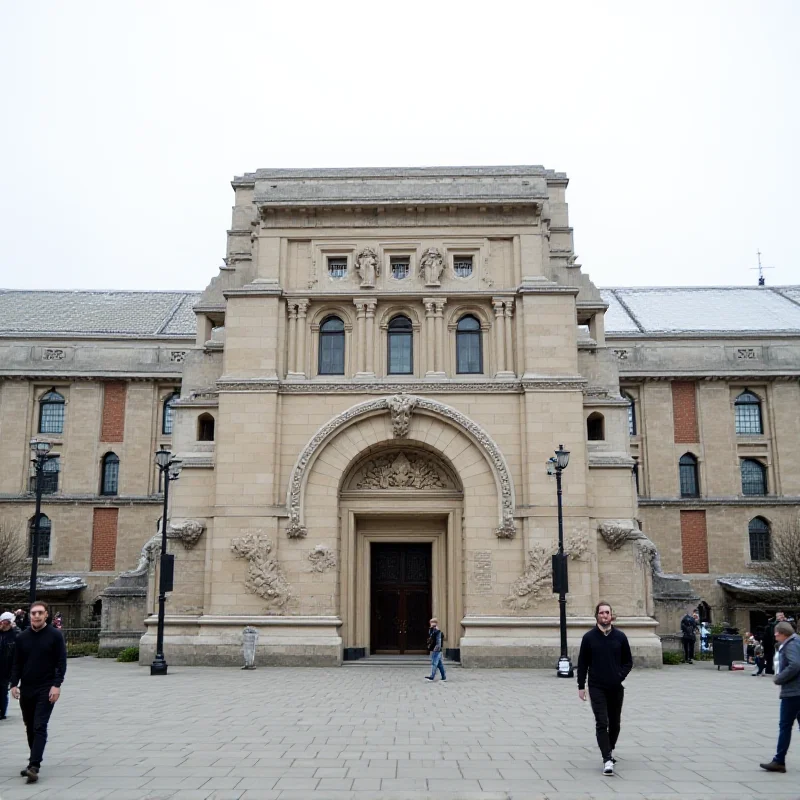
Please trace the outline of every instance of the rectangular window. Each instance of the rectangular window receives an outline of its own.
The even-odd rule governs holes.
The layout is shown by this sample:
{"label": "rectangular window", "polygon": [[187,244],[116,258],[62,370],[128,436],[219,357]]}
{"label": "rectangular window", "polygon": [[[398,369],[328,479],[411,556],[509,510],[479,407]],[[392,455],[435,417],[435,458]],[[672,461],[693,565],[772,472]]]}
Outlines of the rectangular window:
{"label": "rectangular window", "polygon": [[480,332],[457,333],[457,373],[462,374],[478,374],[482,373]]}
{"label": "rectangular window", "polygon": [[410,270],[410,257],[390,257],[390,266],[392,277],[397,280],[402,280],[408,277]]}
{"label": "rectangular window", "polygon": [[328,273],[331,278],[339,279],[345,277],[347,272],[347,257],[328,257],[327,261],[328,267]]}
{"label": "rectangular window", "polygon": [[389,358],[388,370],[389,374],[412,374],[412,338],[411,334],[400,334],[394,333],[390,335]]}
{"label": "rectangular window", "polygon": [[[49,458],[43,465],[43,470],[41,474],[42,486],[42,494],[52,494],[58,492],[58,483],[60,468],[60,459],[57,455]],[[30,477],[30,492],[35,493],[37,478],[35,474]]]}
{"label": "rectangular window", "polygon": [[473,256],[454,256],[454,272],[457,277],[466,278],[471,276],[473,271]]}

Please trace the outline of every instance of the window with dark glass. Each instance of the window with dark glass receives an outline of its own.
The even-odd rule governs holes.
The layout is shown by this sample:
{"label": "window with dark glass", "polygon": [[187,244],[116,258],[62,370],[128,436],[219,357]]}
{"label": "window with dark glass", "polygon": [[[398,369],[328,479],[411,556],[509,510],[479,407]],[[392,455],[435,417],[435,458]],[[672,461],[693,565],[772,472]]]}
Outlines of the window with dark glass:
{"label": "window with dark glass", "polygon": [[347,257],[328,257],[327,261],[328,267],[329,277],[337,279],[345,277],[347,270]]}
{"label": "window with dark glass", "polygon": [[454,272],[457,277],[465,278],[470,277],[473,271],[473,256],[454,256],[453,266],[454,264]]}
{"label": "window with dark glass", "polygon": [[411,320],[404,316],[397,316],[390,321],[388,327],[388,374],[413,374],[413,332]]}
{"label": "window with dark glass", "polygon": [[741,459],[741,467],[742,495],[758,496],[767,494],[766,467],[758,461],[751,459]]}
{"label": "window with dark glass", "polygon": [[763,430],[761,412],[761,403],[759,398],[753,393],[749,391],[745,391],[736,398],[735,405],[735,429],[737,434],[745,435],[762,434]]}
{"label": "window with dark glass", "polygon": [[202,414],[198,419],[198,433],[197,437],[198,441],[214,441],[215,435],[215,421],[212,415],[208,414]]}
{"label": "window with dark glass", "polygon": [[679,467],[680,489],[681,497],[699,497],[698,465],[697,460],[692,454],[688,453],[682,456],[679,461]]}
{"label": "window with dark glass", "polygon": [[635,403],[634,398],[623,391],[622,396],[628,403],[628,407],[627,411],[628,417],[628,430],[630,436],[635,436],[637,433],[636,418]]}
{"label": "window with dark glass", "polygon": [[[40,514],[39,519],[39,547],[38,558],[48,558],[50,554],[51,524],[51,520],[44,514]],[[35,516],[31,518],[29,525],[29,534],[30,534],[28,554],[29,559],[33,557],[34,536],[35,528]]]}
{"label": "window with dark glass", "polygon": [[390,267],[392,276],[394,279],[401,280],[408,277],[410,270],[410,257],[406,256],[401,256],[397,257],[390,257]]}
{"label": "window with dark glass", "polygon": [[119,474],[119,458],[114,452],[109,452],[103,458],[102,463],[101,486],[100,494],[114,496],[118,494]]}
{"label": "window with dark glass", "polygon": [[749,535],[750,557],[750,561],[768,561],[772,559],[771,544],[771,535],[769,523],[761,517],[757,517],[750,521],[748,528]]}
{"label": "window with dark glass", "polygon": [[170,396],[166,398],[163,405],[162,426],[162,433],[166,435],[172,434],[174,421],[174,411],[173,404],[179,399],[179,392],[173,392]]}
{"label": "window with dark glass", "polygon": [[322,375],[343,375],[345,370],[345,340],[344,323],[337,317],[333,316],[325,319],[320,327],[318,371]]}
{"label": "window with dark glass", "polygon": [[63,433],[63,429],[65,409],[65,400],[63,396],[53,389],[40,398],[40,406],[39,429],[39,433],[56,434]]}
{"label": "window with dark glass", "polygon": [[634,464],[632,470],[634,478],[636,491],[637,495],[641,495],[640,488],[640,476],[639,469],[640,467],[638,459],[634,459]]}
{"label": "window with dark glass", "polygon": [[593,412],[587,419],[587,437],[589,441],[600,441],[604,440],[604,416],[598,412]]}
{"label": "window with dark glass", "polygon": [[[60,468],[60,457],[51,455],[44,463],[40,478],[42,482],[42,494],[52,494],[58,491],[58,484]],[[30,492],[36,492],[36,482],[37,478],[35,474],[30,478]]]}
{"label": "window with dark glass", "polygon": [[482,357],[482,335],[479,321],[473,316],[468,315],[461,318],[457,324],[456,337],[457,373],[462,374],[479,374],[483,372]]}

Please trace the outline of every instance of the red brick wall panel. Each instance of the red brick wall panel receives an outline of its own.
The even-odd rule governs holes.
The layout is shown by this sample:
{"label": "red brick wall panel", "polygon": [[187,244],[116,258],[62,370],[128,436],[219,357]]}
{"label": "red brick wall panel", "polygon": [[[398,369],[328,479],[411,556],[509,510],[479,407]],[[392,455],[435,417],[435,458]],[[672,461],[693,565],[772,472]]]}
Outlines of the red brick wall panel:
{"label": "red brick wall panel", "polygon": [[110,571],[115,570],[118,517],[119,508],[95,508],[93,515],[93,529],[91,559],[91,571]]}
{"label": "red brick wall panel", "polygon": [[696,386],[694,382],[678,381],[671,382],[673,407],[674,443],[699,443],[699,437],[696,402]]}
{"label": "red brick wall panel", "polygon": [[101,442],[122,442],[124,437],[124,427],[126,396],[126,383],[108,383],[104,387],[104,398],[101,429]]}
{"label": "red brick wall panel", "polygon": [[709,572],[707,536],[706,519],[706,512],[701,510],[680,511],[683,573],[699,573],[704,574]]}

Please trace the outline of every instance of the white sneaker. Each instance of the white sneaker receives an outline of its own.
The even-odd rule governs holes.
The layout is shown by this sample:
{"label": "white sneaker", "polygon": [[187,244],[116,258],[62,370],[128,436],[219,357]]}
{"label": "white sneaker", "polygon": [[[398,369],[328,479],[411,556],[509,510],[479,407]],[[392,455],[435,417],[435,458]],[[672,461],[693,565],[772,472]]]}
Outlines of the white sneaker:
{"label": "white sneaker", "polygon": [[613,761],[609,760],[604,763],[604,767],[603,772],[604,775],[614,775],[614,765]]}

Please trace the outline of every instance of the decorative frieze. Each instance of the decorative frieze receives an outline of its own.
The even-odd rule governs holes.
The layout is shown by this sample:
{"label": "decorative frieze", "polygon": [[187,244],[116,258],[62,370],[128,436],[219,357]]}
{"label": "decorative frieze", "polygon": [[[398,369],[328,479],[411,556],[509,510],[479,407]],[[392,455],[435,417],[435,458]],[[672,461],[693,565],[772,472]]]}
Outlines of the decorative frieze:
{"label": "decorative frieze", "polygon": [[364,466],[361,473],[351,484],[356,490],[371,489],[383,490],[403,488],[420,490],[427,489],[454,489],[453,483],[441,469],[434,459],[418,453],[402,451],[371,459]]}

